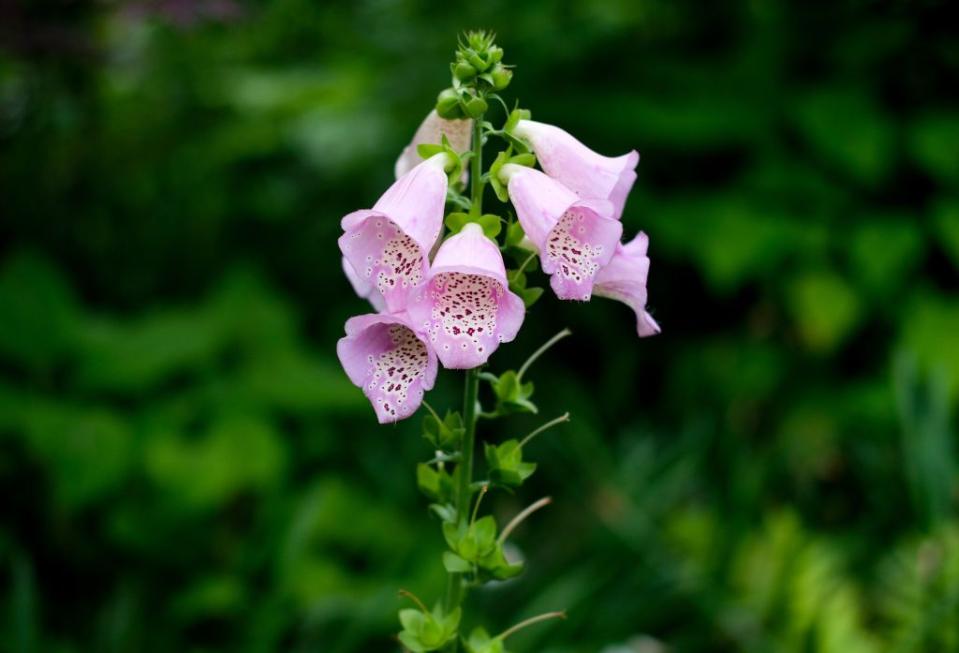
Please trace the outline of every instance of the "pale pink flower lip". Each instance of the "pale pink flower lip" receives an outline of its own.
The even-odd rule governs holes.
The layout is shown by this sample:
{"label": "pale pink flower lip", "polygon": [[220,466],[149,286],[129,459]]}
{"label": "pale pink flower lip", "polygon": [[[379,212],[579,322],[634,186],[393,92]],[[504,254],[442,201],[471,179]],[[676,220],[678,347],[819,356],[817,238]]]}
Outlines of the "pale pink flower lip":
{"label": "pale pink flower lip", "polygon": [[592,292],[594,278],[603,266],[609,263],[622,232],[622,223],[610,217],[613,209],[609,201],[597,199],[582,199],[563,185],[542,172],[513,164],[505,164],[500,173],[508,179],[508,191],[520,222],[527,236],[538,249],[543,271],[550,275],[550,284],[559,299],[589,300]]}
{"label": "pale pink flower lip", "polygon": [[420,406],[425,392],[433,387],[438,369],[436,355],[426,340],[415,332],[406,314],[372,314],[352,317],[345,324],[346,335],[337,342],[337,354],[350,380],[361,389],[370,401],[380,423],[394,422],[411,416]]}
{"label": "pale pink flower lip", "polygon": [[382,295],[389,310],[395,312],[404,309],[409,290],[421,283],[428,268],[428,256],[441,231],[447,190],[447,176],[444,170],[448,155],[439,154],[418,165],[394,183],[371,209],[356,211],[344,217],[341,224],[345,232],[338,241],[341,251],[361,281],[365,280]]}
{"label": "pale pink flower lip", "polygon": [[[442,119],[433,108],[426,117],[416,131],[410,144],[405,147],[396,162],[394,172],[397,179],[401,177],[423,161],[417,150],[418,146],[424,144],[440,144],[443,136],[446,136],[454,152],[461,153],[470,149],[471,140],[472,120],[468,119],[456,120]],[[463,181],[467,174],[464,170]]]}
{"label": "pale pink flower lip", "polygon": [[600,271],[595,280],[594,291],[596,295],[620,301],[628,305],[636,314],[638,336],[644,337],[658,334],[662,330],[646,309],[647,295],[647,281],[650,261],[647,255],[648,236],[641,231],[630,243],[617,245],[616,251],[608,265]]}
{"label": "pale pink flower lip", "polygon": [[636,179],[635,169],[639,160],[639,154],[634,150],[619,157],[609,157],[596,153],[567,132],[555,126],[530,120],[520,120],[514,129],[513,134],[529,143],[544,171],[583,198],[597,198],[612,201],[614,208],[613,218],[617,219],[621,217],[627,197]]}
{"label": "pale pink flower lip", "polygon": [[470,369],[484,364],[501,343],[512,341],[520,329],[525,313],[523,301],[509,289],[502,256],[497,245],[485,236],[480,225],[473,223],[465,225],[460,233],[448,238],[439,249],[427,276],[426,283],[411,294],[409,308],[410,319],[427,337],[444,367],[454,369]]}

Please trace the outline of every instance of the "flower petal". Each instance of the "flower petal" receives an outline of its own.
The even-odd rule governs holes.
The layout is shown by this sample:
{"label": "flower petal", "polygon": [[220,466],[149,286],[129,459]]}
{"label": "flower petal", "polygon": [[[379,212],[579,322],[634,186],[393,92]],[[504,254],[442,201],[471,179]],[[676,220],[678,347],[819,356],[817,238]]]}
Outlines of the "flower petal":
{"label": "flower petal", "polygon": [[520,120],[512,133],[529,142],[541,166],[545,172],[582,197],[606,199],[613,203],[615,210],[611,217],[617,219],[621,217],[627,196],[636,178],[635,169],[639,160],[638,152],[633,151],[618,157],[603,156],[590,149],[570,134],[556,126],[529,120]]}
{"label": "flower petal", "polygon": [[369,302],[377,312],[383,312],[386,308],[386,304],[382,294],[377,289],[368,279],[359,276],[356,272],[353,267],[345,257],[341,257],[342,268],[344,273],[353,289],[359,297],[368,300]]}
{"label": "flower petal", "polygon": [[352,318],[346,322],[346,336],[337,342],[337,353],[343,367],[352,382],[361,388],[371,403],[380,423],[394,422],[412,415],[421,404],[424,392],[432,388],[437,374],[437,362],[435,354],[425,339],[415,332],[406,315],[371,314]]}
{"label": "flower petal", "polygon": [[502,257],[496,244],[486,238],[478,224],[467,224],[461,232],[443,243],[428,274],[427,282],[412,293],[409,310],[413,323],[425,333],[444,367],[455,369],[470,369],[484,364],[501,343],[513,341],[525,317],[525,307],[521,299],[509,290]]}
{"label": "flower petal", "polygon": [[582,200],[559,183],[539,171],[507,165],[504,169],[509,177],[508,189],[520,222],[529,237],[539,251],[543,271],[551,276],[551,286],[559,299],[589,300],[594,278],[601,268],[610,261],[622,232],[622,223],[609,217],[612,210],[609,202],[602,200]]}
{"label": "flower petal", "polygon": [[440,154],[422,163],[392,185],[371,210],[360,210],[345,216],[341,223],[345,233],[339,240],[340,249],[361,280],[373,286],[383,297],[388,309],[395,312],[404,309],[409,290],[421,282],[428,267],[428,255],[439,235],[442,226],[447,184],[447,178],[443,168],[447,155]]}
{"label": "flower petal", "polygon": [[637,332],[640,337],[650,336],[660,333],[660,327],[646,310],[647,294],[647,280],[650,262],[646,254],[648,238],[642,231],[634,240],[627,244],[617,246],[616,251],[611,260],[596,276],[593,290],[596,295],[624,302],[634,310],[637,320]]}
{"label": "flower petal", "polygon": [[[388,309],[395,312],[404,309],[410,289],[421,283],[428,268],[427,254],[414,239],[407,234],[385,214],[365,210],[344,217],[344,226],[349,221],[355,223],[338,241],[344,257],[356,272],[361,282],[369,284],[373,290],[381,295]],[[358,214],[362,214],[362,219],[351,219]]]}
{"label": "flower petal", "polygon": [[402,152],[396,162],[395,169],[395,175],[397,179],[401,177],[423,161],[417,151],[418,146],[422,144],[440,144],[444,134],[455,152],[461,153],[470,149],[471,139],[472,121],[468,119],[462,120],[449,120],[440,118],[434,108],[426,117],[416,131],[411,142]]}

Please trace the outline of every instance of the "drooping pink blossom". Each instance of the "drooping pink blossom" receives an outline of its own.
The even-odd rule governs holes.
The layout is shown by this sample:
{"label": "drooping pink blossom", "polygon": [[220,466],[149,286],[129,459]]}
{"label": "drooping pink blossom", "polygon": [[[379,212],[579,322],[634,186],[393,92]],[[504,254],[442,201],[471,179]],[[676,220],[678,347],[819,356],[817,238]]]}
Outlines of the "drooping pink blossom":
{"label": "drooping pink blossom", "polygon": [[640,155],[634,150],[619,157],[608,157],[596,153],[567,132],[555,126],[530,120],[520,120],[511,133],[529,143],[544,171],[583,198],[608,199],[614,206],[613,218],[617,219],[621,217],[627,197],[637,177],[635,171]]}
{"label": "drooping pink blossom", "polygon": [[341,251],[361,281],[366,280],[382,295],[389,311],[395,312],[404,309],[408,290],[421,283],[428,268],[428,256],[442,229],[447,187],[447,176],[444,170],[448,155],[440,153],[419,164],[395,182],[383,195],[371,209],[353,212],[342,219],[341,225],[345,232],[338,241]]}
{"label": "drooping pink blossom", "polygon": [[421,404],[424,392],[432,388],[437,374],[437,360],[433,349],[424,337],[418,334],[405,313],[395,314],[369,314],[350,318],[345,325],[346,336],[337,342],[337,354],[350,380],[361,389],[370,401],[380,423],[394,422],[412,415]]}
{"label": "drooping pink blossom", "polygon": [[543,271],[550,275],[550,284],[559,299],[590,300],[594,278],[603,266],[609,263],[622,232],[622,224],[611,217],[613,210],[611,203],[603,199],[582,199],[562,184],[538,170],[513,164],[505,164],[499,173],[503,179],[508,180],[508,192],[520,223],[528,237],[538,250]]}
{"label": "drooping pink blossom", "polygon": [[641,231],[631,242],[624,244],[617,244],[615,253],[607,266],[601,269],[595,278],[594,293],[599,296],[615,299],[628,305],[636,314],[638,336],[645,337],[660,333],[660,327],[646,310],[647,294],[647,282],[650,260],[647,255],[648,236]]}
{"label": "drooping pink blossom", "polygon": [[509,289],[503,259],[497,244],[485,236],[480,225],[471,222],[441,245],[427,274],[426,283],[412,293],[408,310],[413,324],[425,334],[444,368],[469,369],[484,364],[500,343],[513,341],[526,315],[523,301]]}
{"label": "drooping pink blossom", "polygon": [[355,293],[362,299],[366,299],[377,312],[382,312],[386,310],[386,305],[383,296],[370,281],[359,276],[345,257],[341,258],[343,271]]}
{"label": "drooping pink blossom", "polygon": [[416,131],[410,144],[404,148],[396,162],[394,171],[397,179],[401,177],[417,165],[423,161],[417,150],[418,146],[424,144],[440,144],[444,134],[454,151],[461,153],[470,149],[471,141],[472,120],[468,119],[449,120],[440,117],[434,108],[426,117]]}

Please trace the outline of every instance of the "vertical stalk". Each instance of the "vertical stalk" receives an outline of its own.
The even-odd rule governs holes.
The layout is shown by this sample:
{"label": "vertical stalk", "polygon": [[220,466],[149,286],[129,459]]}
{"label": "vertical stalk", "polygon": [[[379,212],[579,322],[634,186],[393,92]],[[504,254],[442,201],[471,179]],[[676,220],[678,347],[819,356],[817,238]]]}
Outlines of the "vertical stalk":
{"label": "vertical stalk", "polygon": [[484,185],[482,178],[482,117],[473,120],[472,136],[473,156],[470,162],[471,166],[470,174],[471,188],[471,206],[470,213],[477,216],[482,214],[482,205]]}
{"label": "vertical stalk", "polygon": [[[479,383],[479,368],[466,370],[464,393],[463,416],[465,430],[461,444],[455,500],[456,520],[464,521],[468,519],[472,492],[470,488],[472,483]],[[482,180],[482,118],[473,120],[471,171],[471,201],[470,214],[475,216],[482,215],[482,197],[485,185]],[[461,574],[449,573],[445,605],[447,613],[461,606],[464,597],[464,591]],[[454,639],[445,649],[450,653],[455,653],[458,648],[458,640]]]}

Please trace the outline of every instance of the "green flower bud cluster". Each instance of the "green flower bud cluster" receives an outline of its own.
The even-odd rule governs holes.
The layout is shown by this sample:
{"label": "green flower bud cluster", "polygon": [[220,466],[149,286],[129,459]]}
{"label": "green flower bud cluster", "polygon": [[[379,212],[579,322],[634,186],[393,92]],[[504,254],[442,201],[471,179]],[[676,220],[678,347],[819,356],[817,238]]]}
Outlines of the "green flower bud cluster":
{"label": "green flower bud cluster", "polygon": [[503,49],[494,44],[495,34],[483,31],[468,32],[460,41],[454,61],[451,65],[452,85],[440,93],[437,99],[436,108],[438,114],[445,119],[480,118],[488,110],[487,94],[506,89],[512,78],[512,72],[509,66],[502,63]]}

